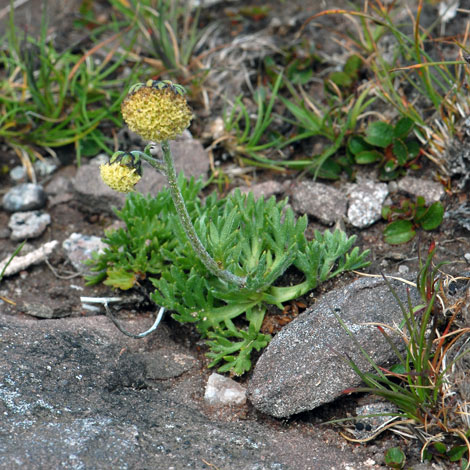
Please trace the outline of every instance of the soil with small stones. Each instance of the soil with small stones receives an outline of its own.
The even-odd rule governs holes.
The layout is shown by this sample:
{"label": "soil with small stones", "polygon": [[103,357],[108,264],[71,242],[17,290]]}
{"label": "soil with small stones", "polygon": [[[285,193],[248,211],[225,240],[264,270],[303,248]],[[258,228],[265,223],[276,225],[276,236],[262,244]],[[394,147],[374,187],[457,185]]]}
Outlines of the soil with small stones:
{"label": "soil with small stones", "polygon": [[[385,449],[398,445],[405,451],[410,465],[419,462],[419,446],[413,441],[391,434],[385,434],[368,445],[359,445],[345,441],[335,427],[321,425],[327,420],[352,414],[356,406],[368,397],[347,397],[313,411],[284,420],[277,420],[257,413],[248,403],[240,407],[219,410],[208,407],[203,400],[205,382],[209,374],[204,346],[190,326],[180,325],[167,317],[164,321],[164,330],[177,344],[198,358],[198,365],[185,372],[182,378],[170,380],[165,387],[178,390],[182,380],[193,384],[190,395],[190,406],[216,427],[227,425],[231,430],[235,424],[254,423],[267,433],[283,439],[277,446],[291,449],[279,455],[285,466],[252,468],[312,469],[345,468],[340,465],[351,457],[351,468],[383,468]],[[22,324],[38,329],[46,334],[54,322],[73,325],[65,327],[73,334],[73,327],[78,329],[80,318],[86,323],[93,314],[83,309],[79,296],[107,296],[116,294],[104,285],[88,287],[82,277],[75,272],[63,250],[59,247],[48,261],[3,280],[0,286],[0,294],[5,300],[0,306],[1,315],[16,320],[20,332]],[[450,261],[445,271],[453,275],[461,275],[469,270],[464,255],[470,252],[470,234],[450,218],[446,218],[437,231],[423,232],[411,242],[398,246],[387,245],[383,240],[384,222],[378,222],[369,228],[360,230],[347,226],[347,233],[357,235],[357,245],[362,249],[371,249],[371,265],[363,271],[367,273],[398,272],[406,267],[411,273],[418,268],[418,251],[425,253],[431,241],[436,241],[436,261]],[[103,230],[114,221],[107,215],[91,215],[75,199],[49,206],[45,209],[51,215],[52,223],[41,237],[28,242],[28,246],[36,248],[51,240],[62,242],[73,233],[102,236]],[[357,274],[348,273],[319,287],[312,296],[306,296],[291,305],[283,312],[274,309],[270,311],[265,326],[266,331],[274,333],[311,304],[318,295],[352,281]],[[309,17],[302,10],[305,5],[301,0],[294,2],[273,2],[268,18],[257,21],[245,17],[244,22],[233,21],[227,34],[235,37],[243,29],[253,32],[266,26],[272,17]],[[150,306],[145,309],[123,309],[119,314],[121,320],[129,322],[136,331],[146,329],[154,312]],[[302,464],[302,457],[295,455],[296,451],[306,453],[309,438],[318,446],[325,446],[331,454],[331,460],[319,458],[318,464]],[[38,320],[26,313],[36,303],[51,306],[58,317],[68,317],[55,320]],[[150,339],[143,340],[142,347],[118,334],[113,337],[116,345],[122,340],[122,349],[151,351],[156,348]],[[447,211],[468,200],[466,191],[452,190],[442,201]],[[293,171],[283,175],[259,170],[248,176],[251,183],[297,176]],[[145,393],[148,400],[152,399],[152,390],[158,390],[157,386],[145,383],[145,391],[140,392],[139,381],[130,380],[124,389],[130,394]],[[19,163],[17,157],[4,146],[0,146],[0,168],[12,168]],[[3,237],[0,241],[0,260],[13,252],[18,243]],[[76,171],[75,165],[70,164],[60,168],[51,178],[73,178]],[[423,168],[414,174],[419,177],[433,180],[437,169],[425,163]],[[13,185],[4,171],[0,177],[1,194],[5,193]],[[193,468],[237,468],[234,462],[231,467],[216,467],[201,457]],[[0,230],[8,226],[9,214],[0,209]],[[95,358],[84,355],[78,358],[83,369],[89,367]],[[343,20],[339,16],[326,20],[330,27],[339,28]],[[246,184],[246,178],[234,176],[230,188]],[[312,234],[314,229],[325,229],[314,220],[310,220],[307,234]],[[234,163],[221,152],[218,156],[221,167]],[[135,462],[129,466],[118,464],[115,468],[147,468],[142,462]],[[464,18],[451,24],[453,30],[464,29]],[[109,361],[118,361],[121,352],[117,349],[112,351]],[[239,7],[229,2],[224,7],[226,12]],[[131,368],[124,368],[121,374],[134,374]],[[294,273],[288,273],[284,280],[287,284]],[[318,10],[316,5],[306,7],[313,12]],[[317,39],[325,43],[321,30]],[[248,375],[239,380],[243,383],[250,379]],[[87,468],[107,468],[90,464]],[[136,410],[137,415],[144,415],[144,411]],[[79,344],[82,339],[78,335],[75,340]],[[299,460],[298,466],[288,464]],[[69,160],[73,160],[73,154],[70,150]],[[67,19],[74,19],[69,11]],[[197,136],[197,123],[193,132]],[[444,468],[454,468],[450,463]],[[184,441],[184,429],[180,432]],[[116,404],[124,407],[123,401]],[[281,23],[288,24],[283,18]],[[21,356],[13,355],[16,360]]]}

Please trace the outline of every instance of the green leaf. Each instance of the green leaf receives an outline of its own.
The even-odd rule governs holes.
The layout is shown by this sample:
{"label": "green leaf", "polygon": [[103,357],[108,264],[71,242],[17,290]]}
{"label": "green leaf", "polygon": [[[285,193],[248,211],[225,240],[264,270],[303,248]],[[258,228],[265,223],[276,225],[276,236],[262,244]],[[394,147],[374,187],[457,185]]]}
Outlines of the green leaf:
{"label": "green leaf", "polygon": [[407,372],[405,366],[402,364],[396,364],[390,367],[390,371],[395,373],[398,374],[406,374]]}
{"label": "green leaf", "polygon": [[395,157],[396,157],[398,165],[401,166],[405,165],[407,161],[409,156],[408,151],[408,149],[406,145],[402,140],[398,139],[394,139],[393,144],[392,150]]}
{"label": "green leaf", "polygon": [[453,462],[458,461],[468,452],[468,450],[467,446],[462,445],[460,446],[455,446],[450,449],[447,453],[447,458],[448,456],[449,460]]}
{"label": "green leaf", "polygon": [[379,152],[375,150],[367,150],[359,153],[355,155],[355,159],[356,163],[361,164],[369,164],[374,163],[383,159],[383,155]]}
{"label": "green leaf", "polygon": [[406,459],[405,455],[401,449],[397,447],[393,447],[388,449],[385,455],[385,462],[389,467],[397,469],[401,469],[404,467]]}
{"label": "green leaf", "polygon": [[405,142],[407,147],[409,158],[409,160],[414,159],[418,156],[420,152],[421,146],[418,141],[414,140],[406,140]]}
{"label": "green leaf", "polygon": [[406,243],[414,237],[416,233],[414,229],[411,221],[403,220],[399,220],[389,223],[384,231],[384,238],[386,243],[393,244],[399,244]]}
{"label": "green leaf", "polygon": [[362,65],[362,61],[360,57],[357,55],[351,55],[347,60],[345,65],[343,69],[344,73],[345,73],[352,78],[356,79],[358,73]]}
{"label": "green leaf", "polygon": [[392,214],[392,210],[390,206],[383,206],[381,212],[382,218],[388,220],[390,215]]}
{"label": "green leaf", "polygon": [[348,148],[353,155],[355,155],[366,150],[370,150],[371,146],[365,142],[365,141],[362,137],[354,135],[349,139],[348,144]]}
{"label": "green leaf", "polygon": [[342,172],[343,168],[332,159],[330,158],[323,163],[321,167],[318,171],[317,175],[319,178],[331,180],[337,180],[340,176]]}
{"label": "green leaf", "polygon": [[447,448],[445,444],[441,442],[435,442],[432,444],[435,450],[439,453],[445,455],[447,451]]}
{"label": "green leaf", "polygon": [[335,83],[338,87],[343,87],[347,88],[351,86],[353,82],[353,78],[345,72],[339,71],[338,72],[334,72],[329,75],[328,79]]}
{"label": "green leaf", "polygon": [[394,130],[394,137],[396,138],[400,138],[402,139],[407,137],[413,128],[414,127],[414,123],[412,119],[407,117],[400,119],[396,124]]}
{"label": "green leaf", "polygon": [[369,125],[366,131],[365,141],[370,144],[376,146],[384,148],[388,146],[392,143],[394,136],[394,128],[390,125],[381,121],[377,121],[379,122],[374,122]]}
{"label": "green leaf", "polygon": [[119,268],[115,269],[111,269],[107,270],[107,278],[103,284],[124,290],[127,290],[133,287],[136,283],[136,277],[134,273],[128,272],[123,268]]}
{"label": "green leaf", "polygon": [[416,220],[422,228],[427,231],[433,230],[440,226],[442,222],[444,213],[444,209],[443,205],[439,202],[435,202],[428,208],[419,220]]}

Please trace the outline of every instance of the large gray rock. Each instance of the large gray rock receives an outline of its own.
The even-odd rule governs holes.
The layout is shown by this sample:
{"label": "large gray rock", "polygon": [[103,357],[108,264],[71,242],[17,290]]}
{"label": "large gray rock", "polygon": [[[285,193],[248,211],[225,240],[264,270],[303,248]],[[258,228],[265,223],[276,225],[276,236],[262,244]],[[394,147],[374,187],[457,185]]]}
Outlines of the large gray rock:
{"label": "large gray rock", "polygon": [[[264,413],[277,417],[286,417],[303,411],[310,410],[329,402],[342,395],[343,391],[360,384],[360,379],[344,360],[347,356],[352,359],[364,370],[372,370],[370,365],[336,318],[335,313],[339,315],[356,337],[359,343],[378,364],[384,364],[395,359],[394,353],[375,326],[365,325],[364,322],[378,322],[396,326],[403,318],[401,311],[389,288],[382,278],[361,278],[346,287],[327,293],[311,308],[299,316],[276,335],[258,360],[248,387],[248,397],[256,408]],[[408,285],[397,281],[391,281],[400,299],[406,303]],[[411,287],[410,293],[413,306],[421,302],[417,290]],[[396,338],[397,344],[402,343]]]}
{"label": "large gray rock", "polygon": [[[236,420],[236,416],[224,411],[224,417],[204,414],[204,371],[190,351],[170,339],[171,330],[163,323],[155,334],[143,340],[131,339],[122,335],[107,318],[102,316],[38,321],[22,316],[8,316],[0,312],[0,411],[0,468],[11,470],[59,469],[68,470],[192,469],[217,468],[244,470],[331,470],[333,462],[335,468],[363,468],[364,460],[370,456],[351,452],[331,431],[321,428],[313,435],[294,427],[287,429],[265,421],[259,423],[249,419]],[[131,322],[122,320],[127,330],[142,331],[148,327],[148,319],[135,319]]]}
{"label": "large gray rock", "polygon": [[[80,167],[73,180],[73,186],[78,199],[82,204],[82,209],[94,213],[112,213],[112,207],[122,207],[126,198],[126,194],[117,192],[111,189],[101,180],[99,166],[103,161],[95,159]],[[191,138],[187,138],[170,142],[170,146],[173,156],[177,173],[182,171],[187,178],[194,177],[201,177],[205,178],[209,167],[209,159],[200,142]],[[143,161],[143,175],[135,189],[141,193],[154,195],[166,185],[166,180],[164,176],[157,172],[147,163]]]}

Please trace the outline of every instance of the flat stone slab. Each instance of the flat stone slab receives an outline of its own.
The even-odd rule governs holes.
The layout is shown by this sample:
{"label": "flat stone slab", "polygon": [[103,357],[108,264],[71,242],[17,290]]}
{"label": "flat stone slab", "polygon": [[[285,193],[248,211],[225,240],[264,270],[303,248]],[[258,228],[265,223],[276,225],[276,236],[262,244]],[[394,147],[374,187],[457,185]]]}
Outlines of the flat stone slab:
{"label": "flat stone slab", "polygon": [[[302,432],[294,427],[288,431],[274,422],[259,423],[253,420],[218,419],[204,413],[204,371],[189,350],[171,341],[169,327],[162,324],[155,334],[141,341],[125,337],[104,316],[39,321],[28,317],[5,315],[0,312],[0,429],[0,468],[9,470],[50,469],[77,470],[81,469],[108,470],[153,469],[157,470],[204,469],[212,468],[246,470],[331,470],[331,463],[336,461],[338,469],[361,468],[365,457],[354,454],[332,430],[320,430],[318,436]],[[149,318],[122,322],[127,330],[140,331],[147,329]],[[164,368],[151,366],[164,358]]]}
{"label": "flat stone slab", "polygon": [[[404,317],[388,286],[382,278],[361,278],[343,288],[332,291],[321,297],[314,306],[307,310],[286,326],[276,335],[258,360],[248,387],[248,398],[259,411],[277,417],[286,417],[315,408],[331,401],[342,395],[344,391],[361,383],[359,378],[347,362],[347,358],[351,358],[363,371],[372,371],[371,366],[335,316],[335,312],[356,337],[358,342],[377,363],[382,365],[395,360],[395,356],[389,345],[375,326],[364,324],[368,322],[378,322],[393,326],[399,324]],[[408,285],[398,281],[390,281],[402,302],[406,304]],[[412,305],[417,305],[421,302],[418,292],[415,288],[410,288]],[[392,336],[398,345],[404,345],[399,338]]]}

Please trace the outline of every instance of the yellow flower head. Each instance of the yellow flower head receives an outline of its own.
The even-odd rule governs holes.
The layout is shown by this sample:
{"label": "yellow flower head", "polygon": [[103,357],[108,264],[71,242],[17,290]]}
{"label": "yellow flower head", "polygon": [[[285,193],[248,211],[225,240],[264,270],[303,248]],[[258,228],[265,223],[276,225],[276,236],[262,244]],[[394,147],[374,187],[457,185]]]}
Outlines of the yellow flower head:
{"label": "yellow flower head", "polygon": [[126,152],[116,152],[111,158],[109,163],[103,164],[100,167],[100,172],[102,180],[111,188],[117,191],[126,193],[134,190],[134,187],[141,178],[141,168],[140,161],[130,153]]}
{"label": "yellow flower head", "polygon": [[169,81],[159,81],[149,80],[145,84],[139,83],[130,88],[129,93],[122,103],[121,110],[124,119],[130,129],[141,136],[145,140],[157,142],[174,139],[188,127],[193,116],[184,96],[185,92],[184,88]]}

